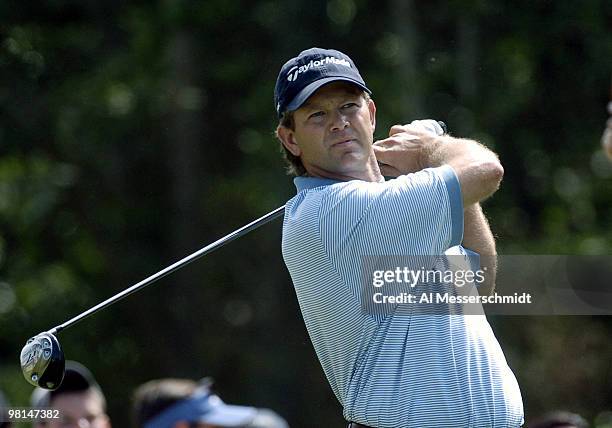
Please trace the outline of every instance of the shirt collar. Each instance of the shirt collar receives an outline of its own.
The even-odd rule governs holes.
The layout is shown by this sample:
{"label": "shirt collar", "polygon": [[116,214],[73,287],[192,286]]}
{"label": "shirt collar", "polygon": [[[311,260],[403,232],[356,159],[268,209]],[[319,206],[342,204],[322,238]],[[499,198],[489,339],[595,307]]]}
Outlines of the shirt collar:
{"label": "shirt collar", "polygon": [[303,190],[312,189],[318,187],[325,186],[338,183],[342,181],[325,178],[317,177],[300,176],[294,178],[294,183],[297,189],[298,193]]}
{"label": "shirt collar", "polygon": [[302,176],[294,177],[294,184],[296,187],[298,193],[304,190],[312,189],[317,187],[326,186],[338,183],[347,182],[343,181],[325,178],[317,177]]}

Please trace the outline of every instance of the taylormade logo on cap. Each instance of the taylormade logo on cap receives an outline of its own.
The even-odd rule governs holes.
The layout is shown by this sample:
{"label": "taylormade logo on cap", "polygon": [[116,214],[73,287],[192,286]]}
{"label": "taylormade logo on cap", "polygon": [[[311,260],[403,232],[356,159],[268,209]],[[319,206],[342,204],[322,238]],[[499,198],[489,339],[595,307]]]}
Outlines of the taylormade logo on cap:
{"label": "taylormade logo on cap", "polygon": [[303,73],[311,69],[326,66],[324,65],[331,64],[342,65],[351,68],[351,64],[345,59],[340,59],[332,56],[328,56],[321,60],[311,60],[308,64],[300,66],[295,66],[291,68],[288,72],[287,80],[290,82],[293,82],[297,80],[299,74]]}
{"label": "taylormade logo on cap", "polygon": [[357,86],[363,90],[371,93],[364,82],[351,58],[339,51],[331,49],[312,48],[303,51],[297,56],[287,61],[282,67],[277,78],[274,94],[275,107],[279,118],[287,111],[293,111],[299,108],[317,89],[326,84],[337,81],[343,81]]}

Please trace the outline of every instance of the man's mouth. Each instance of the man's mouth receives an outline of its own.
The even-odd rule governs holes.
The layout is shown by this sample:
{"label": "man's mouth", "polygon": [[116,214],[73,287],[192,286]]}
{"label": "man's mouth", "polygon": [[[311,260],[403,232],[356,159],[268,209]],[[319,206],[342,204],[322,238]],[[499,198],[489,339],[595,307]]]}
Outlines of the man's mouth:
{"label": "man's mouth", "polygon": [[356,142],[356,140],[351,138],[352,139],[347,139],[336,142],[332,144],[332,147],[342,147],[350,144]]}

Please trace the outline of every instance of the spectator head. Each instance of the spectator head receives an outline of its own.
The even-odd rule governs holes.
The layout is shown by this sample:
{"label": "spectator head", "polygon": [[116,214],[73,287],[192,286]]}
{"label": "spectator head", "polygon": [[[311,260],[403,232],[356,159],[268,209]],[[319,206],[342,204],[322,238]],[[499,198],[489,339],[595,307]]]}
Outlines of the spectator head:
{"label": "spectator head", "polygon": [[39,388],[34,389],[31,399],[32,407],[47,407],[58,410],[59,418],[38,421],[34,424],[34,428],[66,428],[73,427],[110,428],[110,421],[106,413],[106,400],[100,387],[89,370],[82,365],[74,361],[66,361],[65,376],[62,383],[58,389],[51,391]]}
{"label": "spectator head", "polygon": [[136,428],[211,428],[232,427],[265,428],[287,428],[288,426],[284,420],[271,410],[246,406],[230,405],[226,404],[211,389],[212,383],[211,379],[205,379],[198,384],[194,381],[185,379],[161,379],[148,382],[138,387],[134,394],[133,418]]}
{"label": "spectator head", "polygon": [[577,414],[565,411],[553,411],[542,416],[527,426],[530,428],[588,428],[588,424],[584,418]]}

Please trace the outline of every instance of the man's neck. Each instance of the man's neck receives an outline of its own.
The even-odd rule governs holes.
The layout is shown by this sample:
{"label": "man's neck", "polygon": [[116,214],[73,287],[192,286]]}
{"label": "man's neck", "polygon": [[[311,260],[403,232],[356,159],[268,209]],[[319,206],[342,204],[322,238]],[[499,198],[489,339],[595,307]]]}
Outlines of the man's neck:
{"label": "man's neck", "polygon": [[362,170],[352,171],[345,173],[341,173],[327,170],[311,165],[306,167],[308,176],[313,177],[325,178],[335,180],[342,181],[359,180],[371,182],[383,182],[384,178],[381,172],[375,157],[373,157],[365,166]]}

